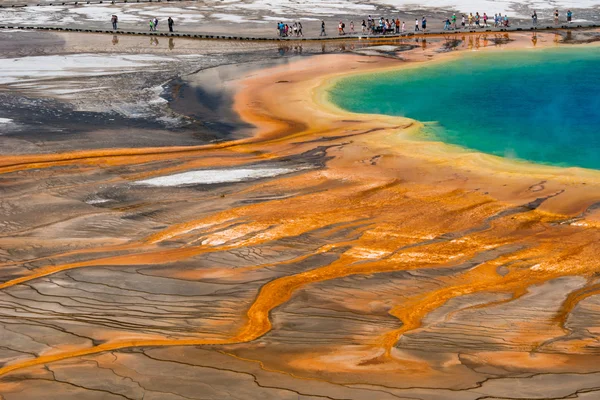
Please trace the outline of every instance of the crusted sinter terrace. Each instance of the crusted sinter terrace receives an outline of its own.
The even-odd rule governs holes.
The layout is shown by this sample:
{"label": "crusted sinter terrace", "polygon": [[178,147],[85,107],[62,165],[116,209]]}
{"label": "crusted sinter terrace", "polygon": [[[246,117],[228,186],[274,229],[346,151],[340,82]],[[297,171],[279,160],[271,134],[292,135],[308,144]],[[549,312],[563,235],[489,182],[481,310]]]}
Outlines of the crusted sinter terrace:
{"label": "crusted sinter terrace", "polygon": [[[482,399],[600,399],[600,171],[571,162],[568,166],[543,164],[485,152],[428,136],[437,116],[419,122],[385,108],[402,103],[376,81],[382,115],[351,112],[332,102],[335,85],[354,77],[378,80],[382,73],[416,73],[427,68],[452,80],[458,64],[469,69],[468,57],[497,57],[577,48],[577,52],[598,52],[599,29],[553,29],[515,32],[481,31],[388,37],[361,35],[332,40],[205,40],[159,35],[107,34],[0,29],[0,292],[0,399],[367,399],[477,400]],[[411,16],[424,13],[434,19],[453,11],[485,11],[491,2],[427,1],[421,4],[390,0],[373,2],[321,0],[305,5],[284,1],[196,2],[2,7],[0,14],[68,26],[103,24],[117,10],[133,31],[140,16],[158,13],[187,16],[189,23],[205,24],[192,31],[248,28],[253,35],[274,36],[273,21],[286,12],[318,32],[321,17],[336,37],[336,20],[358,21],[381,12]],[[592,2],[534,4],[551,19],[549,7],[579,7],[586,20],[593,22],[596,10]],[[525,25],[532,5],[513,1],[500,9]],[[485,107],[501,87],[472,87],[473,100]],[[597,93],[584,91],[578,101],[597,103]],[[535,99],[541,103],[567,97],[557,93]],[[453,101],[432,91],[430,102]],[[591,73],[571,79],[594,81],[600,77]],[[479,134],[486,140],[485,122]]]}

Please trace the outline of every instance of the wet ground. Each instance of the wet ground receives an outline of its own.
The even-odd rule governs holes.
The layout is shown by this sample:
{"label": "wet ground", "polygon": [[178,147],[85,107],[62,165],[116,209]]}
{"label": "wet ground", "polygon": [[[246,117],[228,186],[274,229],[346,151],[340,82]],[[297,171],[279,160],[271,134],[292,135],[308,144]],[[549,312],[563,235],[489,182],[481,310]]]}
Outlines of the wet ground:
{"label": "wet ground", "polygon": [[[4,73],[4,83],[0,82],[0,95],[4,105],[0,117],[12,120],[2,127],[2,153],[47,152],[78,148],[82,149],[125,147],[196,145],[250,135],[248,128],[231,109],[237,78],[262,68],[291,62],[298,57],[325,54],[354,52],[365,54],[401,57],[401,53],[417,45],[412,40],[327,42],[319,43],[228,43],[225,50],[223,44],[217,42],[178,38],[149,38],[124,35],[107,36],[103,35],[9,31],[0,31],[0,48],[5,58],[31,60],[35,66],[31,73],[42,73],[47,76],[14,75],[10,70]],[[105,61],[107,68],[128,55],[142,56],[141,65],[124,74],[113,73],[82,72],[83,62],[78,56],[86,57],[90,54],[97,58],[88,62]],[[69,58],[73,59],[73,74],[48,71],[42,64],[60,63]]]}
{"label": "wet ground", "polygon": [[420,159],[428,150],[401,136],[413,123],[365,116],[339,115],[311,102],[316,76],[380,66],[393,67],[470,50],[501,50],[518,42],[529,47],[588,39],[596,33],[444,36],[405,40],[304,43],[255,43],[64,33],[0,32],[0,51],[12,64],[4,63],[0,91],[0,245],[0,399],[409,399],[594,398],[597,394],[598,271],[598,185],[593,174],[569,171],[568,176],[535,170],[481,173],[460,154],[455,161]]}

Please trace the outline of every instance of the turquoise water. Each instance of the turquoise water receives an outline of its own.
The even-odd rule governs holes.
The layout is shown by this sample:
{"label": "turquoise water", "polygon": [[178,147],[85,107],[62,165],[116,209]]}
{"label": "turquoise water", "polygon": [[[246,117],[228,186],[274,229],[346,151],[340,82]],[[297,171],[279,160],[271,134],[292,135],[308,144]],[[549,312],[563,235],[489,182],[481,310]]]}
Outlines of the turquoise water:
{"label": "turquoise water", "polygon": [[390,72],[353,76],[338,81],[330,90],[330,101],[351,112],[404,116],[426,123],[423,133],[425,137],[496,155],[547,164],[600,169],[600,48],[562,48],[549,50],[490,53],[468,53],[456,60]]}

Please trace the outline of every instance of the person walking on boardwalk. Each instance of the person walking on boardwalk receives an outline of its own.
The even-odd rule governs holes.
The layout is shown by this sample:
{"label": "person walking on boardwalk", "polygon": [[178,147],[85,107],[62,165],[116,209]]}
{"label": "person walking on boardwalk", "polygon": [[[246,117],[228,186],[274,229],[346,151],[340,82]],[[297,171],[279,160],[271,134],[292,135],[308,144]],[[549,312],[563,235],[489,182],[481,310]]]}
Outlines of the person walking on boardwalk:
{"label": "person walking on boardwalk", "polygon": [[536,12],[534,9],[532,16],[532,24],[533,26],[537,26],[538,21],[538,17]]}
{"label": "person walking on boardwalk", "polygon": [[323,19],[321,22],[321,31],[320,36],[327,36],[325,29],[325,23]]}
{"label": "person walking on boardwalk", "polygon": [[451,19],[452,21],[452,27],[455,31],[457,28],[457,24],[456,26],[457,20],[457,18],[455,13],[454,13]]}
{"label": "person walking on boardwalk", "polygon": [[480,25],[480,16],[478,12],[476,12],[475,19],[475,24],[477,28],[478,28],[482,27]]}
{"label": "person walking on boardwalk", "polygon": [[471,12],[468,17],[468,24],[469,28],[472,28],[473,18],[473,16]]}
{"label": "person walking on boardwalk", "polygon": [[118,18],[116,15],[112,15],[111,19],[113,30],[117,30]]}
{"label": "person walking on boardwalk", "polygon": [[167,21],[168,23],[169,32],[173,32],[174,21],[170,16]]}
{"label": "person walking on boardwalk", "polygon": [[406,32],[406,28],[404,20],[402,23],[402,27],[401,29],[402,33],[405,33]]}
{"label": "person walking on boardwalk", "polygon": [[158,23],[159,25],[159,20],[155,17],[153,21],[154,27],[154,31],[157,31]]}
{"label": "person walking on boardwalk", "polygon": [[303,27],[301,23],[302,22],[298,22],[298,36],[304,37],[303,36]]}
{"label": "person walking on boardwalk", "polygon": [[484,11],[483,17],[484,27],[488,28],[488,17],[486,13]]}
{"label": "person walking on boardwalk", "polygon": [[425,32],[427,27],[427,21],[425,16],[423,16],[422,19],[422,26],[423,32]]}
{"label": "person walking on boardwalk", "polygon": [[352,19],[350,22],[350,34],[354,34],[355,32],[354,27],[354,23]]}
{"label": "person walking on boardwalk", "polygon": [[572,23],[572,14],[571,10],[568,10],[566,14],[567,18],[567,23],[570,24]]}
{"label": "person walking on boardwalk", "polygon": [[417,19],[415,19],[415,32],[420,31],[419,26],[419,20]]}
{"label": "person walking on boardwalk", "polygon": [[557,10],[555,10],[554,17],[554,23],[558,25],[559,21],[559,11]]}
{"label": "person walking on boardwalk", "polygon": [[396,33],[399,34],[400,32],[400,23],[401,23],[399,19],[399,18],[398,16],[395,22],[396,28]]}
{"label": "person walking on boardwalk", "polygon": [[151,19],[149,22],[150,31],[153,32],[151,31],[155,31],[155,28],[154,21]]}

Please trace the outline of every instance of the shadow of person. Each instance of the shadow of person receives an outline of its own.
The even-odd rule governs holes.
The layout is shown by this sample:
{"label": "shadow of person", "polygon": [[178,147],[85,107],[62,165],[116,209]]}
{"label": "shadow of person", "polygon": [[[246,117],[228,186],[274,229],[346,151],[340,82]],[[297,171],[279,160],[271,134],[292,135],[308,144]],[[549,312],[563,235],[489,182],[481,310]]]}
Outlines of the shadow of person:
{"label": "shadow of person", "polygon": [[175,47],[174,43],[174,39],[170,37],[168,45],[170,50],[173,50]]}
{"label": "shadow of person", "polygon": [[113,35],[112,42],[113,45],[117,45],[119,42],[118,36],[117,35]]}

